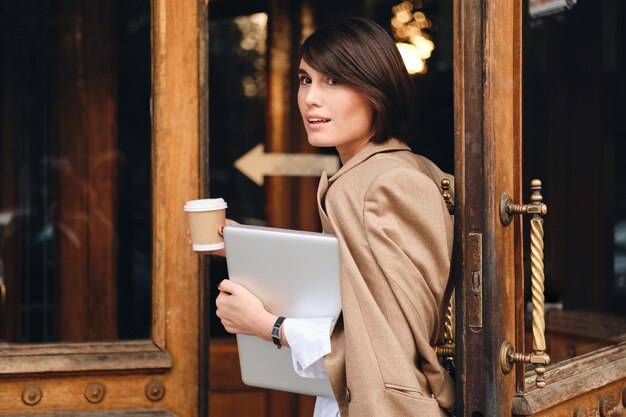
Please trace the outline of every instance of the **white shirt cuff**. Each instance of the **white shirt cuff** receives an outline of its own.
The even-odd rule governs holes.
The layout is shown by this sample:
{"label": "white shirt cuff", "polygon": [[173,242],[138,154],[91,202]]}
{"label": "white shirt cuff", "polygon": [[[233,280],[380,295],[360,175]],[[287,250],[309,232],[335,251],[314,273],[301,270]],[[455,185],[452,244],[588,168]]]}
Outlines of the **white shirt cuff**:
{"label": "white shirt cuff", "polygon": [[330,333],[334,318],[306,318],[302,319],[288,318],[283,322],[283,330],[291,351],[293,366],[296,373],[302,377],[317,378],[327,378],[323,357],[331,352]]}

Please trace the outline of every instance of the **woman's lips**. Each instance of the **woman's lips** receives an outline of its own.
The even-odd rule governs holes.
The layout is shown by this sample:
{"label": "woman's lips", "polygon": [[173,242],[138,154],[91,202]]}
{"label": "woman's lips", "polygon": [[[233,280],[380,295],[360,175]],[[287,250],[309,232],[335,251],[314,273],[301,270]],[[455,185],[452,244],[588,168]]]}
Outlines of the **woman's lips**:
{"label": "woman's lips", "polygon": [[331,119],[329,118],[317,115],[307,115],[305,119],[309,127],[314,128],[323,126],[327,123],[331,121]]}

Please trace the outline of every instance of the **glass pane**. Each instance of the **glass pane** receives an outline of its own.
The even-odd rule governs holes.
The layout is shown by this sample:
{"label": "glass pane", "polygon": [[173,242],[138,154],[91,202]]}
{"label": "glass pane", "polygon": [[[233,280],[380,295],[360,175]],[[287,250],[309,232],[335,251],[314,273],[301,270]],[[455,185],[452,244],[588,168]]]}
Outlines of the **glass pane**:
{"label": "glass pane", "polygon": [[[250,180],[234,167],[235,161],[254,147],[265,142],[267,13],[262,12],[232,17],[219,17],[219,13],[209,13],[209,68],[210,190],[211,196],[223,197],[228,203],[228,217],[241,223],[265,225],[265,190]],[[220,257],[210,257],[211,288],[216,288],[218,283],[228,276],[225,259]],[[215,314],[215,306],[212,302],[211,323],[211,336],[225,336],[226,332]]]}
{"label": "glass pane", "polygon": [[149,337],[151,320],[151,217],[150,24],[150,4],[148,0],[75,2],[63,0],[52,2],[0,0],[0,277],[5,293],[0,312],[0,340],[10,342],[110,340]]}
{"label": "glass pane", "polygon": [[[259,143],[265,143],[267,111],[277,111],[267,108],[266,84],[267,80],[267,56],[267,23],[273,18],[264,13],[263,4],[240,4],[227,0],[209,1],[209,140],[210,193],[211,197],[224,197],[228,202],[228,217],[243,223],[264,225],[267,217],[264,187],[255,184],[234,167],[235,161]],[[406,32],[401,40],[394,31],[393,20],[400,8],[406,7],[423,15],[420,24],[424,39],[433,40],[432,56],[424,57],[427,63],[420,73],[412,76],[418,95],[418,107],[414,114],[421,120],[419,136],[411,141],[412,150],[428,157],[449,173],[453,170],[452,2],[417,1],[414,6],[401,1],[385,2],[376,5],[360,0],[341,1],[319,0],[310,4],[316,25],[320,25],[346,15],[366,16],[378,22],[400,41],[408,42],[410,31],[416,31],[419,22],[408,19],[402,27]],[[228,275],[224,258],[210,257],[210,289],[216,288],[217,284]],[[212,337],[226,336],[226,332],[214,312],[216,306],[212,303],[210,330]],[[290,202],[297,208],[297,196],[290,196]],[[295,101],[289,111],[299,113]],[[335,154],[334,148],[321,151]],[[296,123],[301,123],[298,116]]]}
{"label": "glass pane", "polygon": [[[543,197],[549,208],[545,221],[546,331],[548,350],[553,363],[626,340],[626,160],[626,31],[621,23],[626,17],[626,3],[616,0],[599,2],[580,0],[572,7],[550,13],[538,2],[526,3],[523,48],[523,144],[524,198],[528,200],[530,178],[540,178],[544,183]],[[528,223],[525,224],[526,301],[530,302],[530,275]],[[532,350],[531,313],[527,308],[527,350]]]}

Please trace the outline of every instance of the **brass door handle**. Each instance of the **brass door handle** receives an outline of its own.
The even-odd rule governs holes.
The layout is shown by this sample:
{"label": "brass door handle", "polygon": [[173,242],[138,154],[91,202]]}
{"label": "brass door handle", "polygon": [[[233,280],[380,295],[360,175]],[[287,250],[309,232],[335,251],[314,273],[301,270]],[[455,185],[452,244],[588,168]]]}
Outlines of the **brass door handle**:
{"label": "brass door handle", "polygon": [[454,368],[455,346],[455,294],[453,291],[446,311],[443,332],[443,343],[433,347],[436,354],[442,358],[444,367],[450,372]]}
{"label": "brass door handle", "polygon": [[[455,295],[453,290],[446,310],[443,337],[443,343],[433,347],[435,353],[443,359],[444,365],[449,371],[454,367],[455,345]],[[441,192],[448,211],[452,215],[454,215],[454,203],[452,202],[451,183],[449,179],[445,178],[441,180]]]}
{"label": "brass door handle", "polygon": [[452,195],[450,191],[451,185],[451,183],[449,179],[445,178],[441,180],[441,192],[445,203],[449,213],[453,215],[454,213],[454,204],[452,201]]}
{"label": "brass door handle", "polygon": [[510,196],[506,192],[502,197],[500,204],[500,215],[504,226],[509,225],[514,214],[531,214],[531,277],[532,309],[533,353],[527,354],[515,352],[510,342],[506,340],[502,345],[500,353],[500,363],[503,373],[509,373],[514,363],[530,363],[535,365],[536,377],[536,387],[541,388],[546,387],[545,376],[545,366],[549,364],[550,358],[546,352],[545,331],[545,321],[544,317],[545,309],[544,284],[545,279],[543,257],[544,240],[543,217],[547,212],[547,207],[543,202],[543,198],[541,194],[542,184],[540,180],[535,179],[531,181],[531,203],[522,205],[514,204]]}
{"label": "brass door handle", "polygon": [[0,309],[4,307],[4,303],[7,297],[7,287],[4,283],[4,265],[2,264],[2,260],[0,257]]}
{"label": "brass door handle", "polygon": [[6,286],[4,280],[2,268],[2,262],[0,259],[0,309],[4,307],[6,298]]}

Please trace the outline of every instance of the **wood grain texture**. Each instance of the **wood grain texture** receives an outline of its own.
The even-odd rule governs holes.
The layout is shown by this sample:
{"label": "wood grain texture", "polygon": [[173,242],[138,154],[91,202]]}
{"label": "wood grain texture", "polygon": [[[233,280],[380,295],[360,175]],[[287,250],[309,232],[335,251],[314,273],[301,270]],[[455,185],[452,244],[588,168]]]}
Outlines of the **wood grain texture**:
{"label": "wood grain texture", "polygon": [[224,417],[228,416],[247,417],[266,417],[270,416],[267,400],[267,396],[263,392],[245,393],[234,392],[232,393],[223,393],[218,396],[210,397],[209,416]]}
{"label": "wood grain texture", "polygon": [[241,378],[240,365],[236,342],[234,338],[226,339],[212,339],[210,343],[210,381],[211,391],[245,391],[255,389],[245,385]]}
{"label": "wood grain texture", "polygon": [[[115,374],[110,375],[68,376],[62,378],[54,376],[39,376],[27,378],[13,378],[9,380],[3,380],[0,385],[0,415],[13,415],[23,413],[41,413],[83,411],[102,411],[140,409],[152,408],[167,409],[166,403],[169,397],[178,395],[177,388],[172,384],[167,384],[167,376],[157,374],[153,375],[131,375]],[[145,394],[145,386],[153,379],[165,381],[166,392],[163,400],[156,402],[150,401]],[[105,398],[99,403],[93,404],[85,399],[85,389],[87,384],[98,381],[105,386]],[[41,401],[37,404],[30,407],[22,402],[22,393],[26,385],[37,385],[41,390],[43,395]],[[196,414],[176,414],[182,417]]]}
{"label": "wood grain texture", "polygon": [[505,376],[499,367],[499,353],[502,342],[506,340],[514,343],[516,339],[516,326],[515,315],[516,278],[522,271],[516,271],[516,249],[521,245],[521,241],[515,242],[515,226],[503,226],[500,219],[499,204],[502,194],[506,192],[510,194],[521,189],[521,170],[514,169],[521,167],[521,153],[516,152],[516,142],[520,137],[516,130],[522,123],[514,119],[522,114],[515,108],[521,99],[521,78],[516,78],[515,64],[520,62],[517,55],[519,39],[514,30],[522,23],[516,23],[515,19],[521,19],[521,13],[515,9],[521,8],[521,2],[512,0],[485,2],[484,93],[485,97],[483,118],[484,138],[483,144],[485,155],[484,159],[486,202],[485,265],[484,275],[485,285],[485,316],[498,319],[491,320],[485,358],[490,367],[488,380],[492,382],[486,384],[488,402],[485,415],[503,416],[509,413],[516,386],[515,371]]}
{"label": "wood grain texture", "polygon": [[574,382],[560,385],[568,391],[558,397],[563,401],[558,401],[550,400],[546,393],[540,398],[529,399],[528,395],[518,394],[514,401],[513,415],[518,416],[548,417],[575,416],[574,411],[578,407],[583,414],[578,414],[581,416],[594,417],[601,417],[599,411],[601,399],[604,398],[606,402],[607,412],[606,417],[621,417],[626,416],[626,407],[622,401],[622,390],[626,388],[626,380],[622,379],[621,381],[616,381],[612,383],[603,382],[601,388],[590,390],[577,390],[578,394],[574,395],[572,390],[567,388],[571,388]]}
{"label": "wood grain texture", "polygon": [[455,337],[459,354],[455,356],[457,375],[457,380],[466,382],[456,385],[456,395],[457,411],[460,416],[470,416],[473,410],[484,413],[486,400],[482,382],[486,380],[485,369],[481,364],[484,360],[476,360],[474,353],[484,351],[484,332],[480,330],[470,331],[469,318],[473,313],[469,307],[471,296],[471,272],[468,268],[473,256],[470,252],[470,233],[482,233],[484,228],[482,214],[483,197],[482,132],[482,66],[482,12],[480,2],[474,1],[455,1],[454,5],[453,18],[454,81],[455,157],[455,228],[456,280],[455,285],[457,321]]}
{"label": "wood grain texture", "polygon": [[48,374],[53,373],[60,374],[86,372],[122,372],[142,370],[162,371],[170,369],[172,365],[172,359],[169,353],[163,351],[157,347],[150,341],[140,341],[138,342],[95,343],[57,344],[19,345],[4,344],[0,345],[0,375]]}
{"label": "wood grain texture", "polygon": [[[197,14],[198,36],[198,85],[199,103],[198,120],[199,126],[198,139],[200,143],[199,153],[200,187],[202,197],[210,196],[209,133],[209,76],[208,72],[209,60],[209,35],[208,0],[198,2],[199,10]],[[198,416],[207,416],[209,412],[209,355],[210,325],[209,313],[211,314],[210,304],[212,295],[210,289],[211,285],[205,285],[210,281],[209,260],[206,256],[202,258],[200,267],[201,273],[198,290],[200,295],[199,302],[199,338],[198,371]]]}
{"label": "wood grain texture", "polygon": [[[457,310],[461,321],[457,327],[457,346],[461,353],[457,358],[457,380],[464,382],[457,386],[457,413],[463,416],[482,415],[504,416],[510,413],[510,403],[515,390],[515,372],[506,376],[499,370],[498,355],[500,344],[505,340],[515,341],[515,279],[518,274],[515,258],[517,236],[513,227],[504,228],[499,220],[498,203],[503,192],[511,194],[520,189],[519,154],[519,122],[515,118],[520,116],[520,79],[514,68],[519,62],[519,38],[515,35],[520,23],[515,23],[515,19],[521,19],[520,4],[518,0],[495,1],[470,1],[454,2],[455,149],[455,179],[458,220],[455,231],[457,245],[454,252],[460,257],[456,277]],[[472,260],[477,256],[469,240],[470,234],[482,234],[482,271],[471,271]],[[483,311],[472,311],[471,294],[472,274],[482,282]],[[468,317],[475,317],[483,313],[483,326],[469,329]]]}
{"label": "wood grain texture", "polygon": [[[280,0],[271,0],[269,4],[268,53],[267,78],[268,76],[266,146],[267,152],[295,153],[317,153],[316,149],[308,143],[297,103],[299,56],[299,46],[304,37],[312,31],[314,24],[312,20],[311,5],[305,0],[294,1]],[[316,202],[317,178],[269,177],[266,180],[266,217],[268,226],[313,231],[321,231]]]}
{"label": "wood grain texture", "polygon": [[[89,217],[87,246],[89,251],[86,301],[88,306],[89,316],[85,318],[87,334],[85,340],[114,340],[118,338],[117,255],[117,169],[118,163],[117,140],[118,129],[117,116],[118,107],[116,9],[114,2],[95,1],[84,7],[83,16],[86,33],[84,45],[85,53],[85,78],[87,109],[85,121],[85,129],[88,146],[87,152],[88,164],[86,170],[89,186],[87,201]],[[71,305],[73,300],[63,300]]]}
{"label": "wood grain texture", "polygon": [[[521,178],[523,174],[522,168],[523,145],[522,141],[523,133],[522,129],[523,123],[523,104],[522,100],[523,94],[522,84],[523,78],[522,68],[523,35],[522,37],[523,14],[522,0],[513,0],[513,18],[512,37],[516,40],[513,44],[512,58],[513,72],[513,120],[513,153],[518,156],[513,158],[513,170],[520,178],[514,181],[514,189],[509,192],[514,201],[527,202],[528,196],[523,196],[523,186]],[[523,325],[525,316],[524,287],[524,259],[523,220],[522,216],[516,216],[509,227],[514,229],[514,245],[515,279],[515,295],[514,299],[515,313],[515,340],[512,344],[518,353],[524,349],[525,341],[525,330]],[[516,392],[524,391],[524,364],[517,364],[515,366]]]}
{"label": "wood grain texture", "polygon": [[[566,359],[592,352],[608,346],[618,345],[626,340],[626,319],[610,315],[571,310],[549,309],[545,312],[546,326],[546,336],[547,350],[550,354],[551,363],[555,364]],[[531,329],[527,329],[526,346],[528,352],[532,349],[532,338]]]}
{"label": "wood grain texture", "polygon": [[[298,30],[298,20],[294,18],[298,3],[286,0],[271,0],[269,4],[269,14],[271,18],[268,23],[267,84],[266,136],[265,143],[267,152],[276,152],[287,153],[293,150],[290,119],[293,111],[294,83],[291,77],[295,74],[293,68],[296,47],[294,37]],[[292,200],[293,196],[292,191],[293,179],[286,177],[267,177],[266,190],[266,218],[268,226],[284,228],[293,228],[292,218],[294,211]]]}
{"label": "wood grain texture", "polygon": [[20,414],[14,414],[13,417],[178,417],[173,414],[165,410],[149,410],[130,410],[108,411],[98,411],[94,412],[90,411],[85,411],[71,412],[65,411],[53,413]]}
{"label": "wood grain texture", "polygon": [[116,232],[117,128],[117,82],[114,8],[112,3],[92,2],[87,5],[75,0],[63,0],[60,4],[60,26],[59,103],[59,155],[62,162],[59,176],[58,233],[57,239],[59,272],[56,303],[58,340],[84,341],[89,340],[113,340],[117,338]]}
{"label": "wood grain texture", "polygon": [[88,317],[86,293],[86,282],[88,263],[88,252],[82,249],[87,246],[88,208],[87,204],[88,186],[85,169],[87,162],[85,134],[86,98],[84,79],[84,51],[80,10],[78,2],[73,0],[62,0],[60,4],[60,21],[64,23],[60,28],[59,89],[58,107],[63,110],[61,118],[71,116],[71,120],[59,120],[59,154],[63,156],[65,162],[59,172],[59,185],[58,190],[59,206],[57,218],[59,231],[55,243],[58,248],[58,281],[55,304],[60,306],[56,311],[55,322],[64,324],[58,331],[58,340],[84,340],[85,332],[83,319]]}
{"label": "wood grain texture", "polygon": [[153,217],[154,221],[153,230],[153,307],[155,311],[153,327],[153,341],[171,354],[174,365],[166,380],[168,392],[162,402],[163,407],[179,416],[197,416],[199,406],[198,386],[200,375],[199,364],[202,293],[200,259],[189,248],[185,231],[188,227],[183,208],[185,201],[199,197],[201,191],[200,176],[200,100],[202,91],[199,87],[200,53],[199,23],[202,19],[198,12],[204,9],[201,0],[181,3],[174,0],[156,0],[152,2],[153,18]]}
{"label": "wood grain texture", "polygon": [[239,406],[233,402],[242,401],[253,403],[262,408],[257,409],[255,415],[273,417],[285,416],[312,417],[315,403],[315,397],[303,395],[298,395],[246,386],[241,379],[240,367],[236,342],[235,338],[226,338],[224,339],[212,339],[210,345],[210,409],[217,414],[210,414],[222,417],[239,416],[237,411]]}
{"label": "wood grain texture", "polygon": [[[200,192],[199,169],[200,116],[199,59],[199,24],[207,15],[200,15],[202,1],[181,3],[174,0],[156,0],[152,2],[153,75],[153,219],[154,223],[153,312],[153,341],[100,344],[58,344],[35,347],[12,347],[0,360],[7,364],[19,358],[22,365],[40,360],[41,372],[19,376],[11,371],[0,378],[0,414],[51,413],[68,416],[70,412],[159,409],[159,415],[198,416],[199,402],[198,382],[199,378],[200,331],[201,279],[199,258],[189,250],[185,233],[187,226],[182,206],[186,200],[198,197]],[[39,385],[43,393],[42,401],[32,406],[25,405],[21,398],[25,385]],[[106,392],[102,402],[94,404],[85,399],[85,387],[94,381],[103,384]],[[145,387],[152,380],[161,381],[165,387],[165,396],[157,401],[148,400]],[[81,195],[77,207],[82,208],[88,194],[84,186],[77,184],[74,191]],[[80,218],[69,217],[70,225],[80,231]],[[83,264],[77,263],[74,272],[82,274]],[[68,36],[64,41],[77,42],[76,37]],[[73,126],[84,126],[87,121],[83,120]],[[84,98],[85,92],[79,89],[78,96]],[[76,374],[64,373],[73,368]],[[67,133],[79,136],[81,131]],[[85,314],[84,309],[73,313]],[[154,368],[155,361],[162,363]],[[75,252],[66,256],[78,256]]]}
{"label": "wood grain texture", "polygon": [[604,384],[621,380],[626,383],[626,342],[619,345],[606,348],[575,358],[570,359],[548,367],[546,373],[546,379],[552,387],[548,386],[544,389],[536,389],[534,382],[534,371],[528,372],[526,376],[526,382],[527,390],[522,397],[534,402],[533,398],[546,398],[546,401],[554,401],[558,398],[565,398],[566,386],[571,386],[574,391],[569,392],[572,397],[580,395],[586,391],[590,391],[599,388]]}

